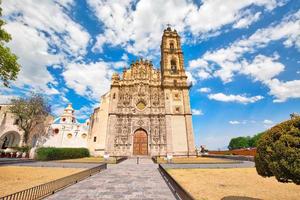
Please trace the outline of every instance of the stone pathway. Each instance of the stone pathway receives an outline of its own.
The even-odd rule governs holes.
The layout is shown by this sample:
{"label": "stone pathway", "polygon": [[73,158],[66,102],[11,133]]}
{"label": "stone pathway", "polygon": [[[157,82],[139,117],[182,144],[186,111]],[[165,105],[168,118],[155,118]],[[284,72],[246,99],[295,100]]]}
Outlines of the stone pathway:
{"label": "stone pathway", "polygon": [[52,200],[63,200],[67,199],[86,200],[109,200],[114,199],[137,200],[146,199],[144,200],[156,199],[163,200],[176,199],[162,177],[157,169],[157,165],[153,163],[150,158],[140,158],[140,164],[136,165],[136,159],[128,159],[119,164],[108,166],[108,169],[69,187],[62,190],[45,199]]}

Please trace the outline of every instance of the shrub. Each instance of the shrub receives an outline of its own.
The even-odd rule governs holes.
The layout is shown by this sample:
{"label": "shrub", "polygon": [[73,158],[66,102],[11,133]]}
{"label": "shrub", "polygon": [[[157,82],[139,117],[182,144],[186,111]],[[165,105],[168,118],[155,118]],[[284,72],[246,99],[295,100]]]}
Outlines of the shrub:
{"label": "shrub", "polygon": [[70,159],[86,157],[89,157],[89,153],[88,149],[84,148],[64,148],[46,147],[40,147],[42,148],[37,149],[37,160],[45,160],[43,161],[50,160],[55,160]]}
{"label": "shrub", "polygon": [[27,153],[30,151],[31,147],[29,146],[24,146],[22,147],[12,147],[12,149],[16,149],[14,150]]}
{"label": "shrub", "polygon": [[236,138],[232,138],[229,144],[228,148],[231,150],[233,149],[248,148],[249,146],[250,137],[238,137]]}
{"label": "shrub", "polygon": [[257,153],[255,157],[255,163],[256,169],[259,175],[266,177],[275,176],[279,182],[293,182],[300,185],[300,117],[296,117],[292,119],[279,124],[273,127],[269,130],[260,138],[258,142]]}

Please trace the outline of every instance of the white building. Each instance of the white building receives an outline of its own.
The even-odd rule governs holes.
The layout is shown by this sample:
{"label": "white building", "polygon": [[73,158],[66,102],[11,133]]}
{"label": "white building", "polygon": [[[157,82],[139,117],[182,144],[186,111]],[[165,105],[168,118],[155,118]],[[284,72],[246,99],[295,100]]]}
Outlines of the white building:
{"label": "white building", "polygon": [[18,127],[18,119],[16,119],[14,115],[9,111],[9,109],[11,105],[5,104],[0,104],[0,149],[5,149],[9,147],[13,147],[18,146],[22,144],[21,140],[23,135],[23,131]]}
{"label": "white building", "polygon": [[47,147],[72,147],[77,148],[82,147],[87,148],[88,132],[89,127],[89,123],[88,119],[85,123],[78,123],[74,114],[74,109],[73,109],[71,104],[69,104],[65,109],[62,115],[56,119],[54,121],[50,127],[48,136],[47,137],[43,139],[43,143],[42,146]]}

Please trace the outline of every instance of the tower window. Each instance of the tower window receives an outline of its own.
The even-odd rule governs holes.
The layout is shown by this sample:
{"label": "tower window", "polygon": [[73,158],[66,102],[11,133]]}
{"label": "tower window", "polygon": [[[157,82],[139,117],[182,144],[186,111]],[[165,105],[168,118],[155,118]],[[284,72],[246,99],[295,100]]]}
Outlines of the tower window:
{"label": "tower window", "polygon": [[175,87],[176,85],[177,87],[177,80],[175,80],[173,82]]}
{"label": "tower window", "polygon": [[170,44],[170,49],[171,51],[174,50],[174,43],[172,41]]}
{"label": "tower window", "polygon": [[113,97],[114,100],[116,98],[116,94],[114,92]]}
{"label": "tower window", "polygon": [[96,138],[97,140],[96,135],[93,139],[94,142],[96,142]]}
{"label": "tower window", "polygon": [[12,124],[14,125],[18,125],[19,123],[19,119],[15,119],[14,123]]}
{"label": "tower window", "polygon": [[171,71],[172,73],[176,73],[177,71],[176,60],[171,60]]}

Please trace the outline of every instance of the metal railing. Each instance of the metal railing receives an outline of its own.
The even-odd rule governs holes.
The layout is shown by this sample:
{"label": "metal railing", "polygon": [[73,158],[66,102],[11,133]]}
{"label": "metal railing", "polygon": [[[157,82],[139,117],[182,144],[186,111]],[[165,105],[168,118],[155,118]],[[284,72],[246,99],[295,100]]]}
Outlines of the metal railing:
{"label": "metal railing", "polygon": [[186,200],[195,200],[195,198],[182,187],[167,171],[159,164],[159,170],[162,176],[174,194],[177,198],[177,199]]}
{"label": "metal railing", "polygon": [[124,161],[128,159],[128,157],[117,157],[116,160],[116,164],[120,164],[119,163]]}
{"label": "metal railing", "polygon": [[47,196],[55,193],[55,192],[75,183],[103,170],[107,168],[107,164],[101,164],[101,165],[76,173],[47,183],[43,184],[27,189],[18,192],[2,197],[0,197],[0,200],[30,200],[41,199]]}

